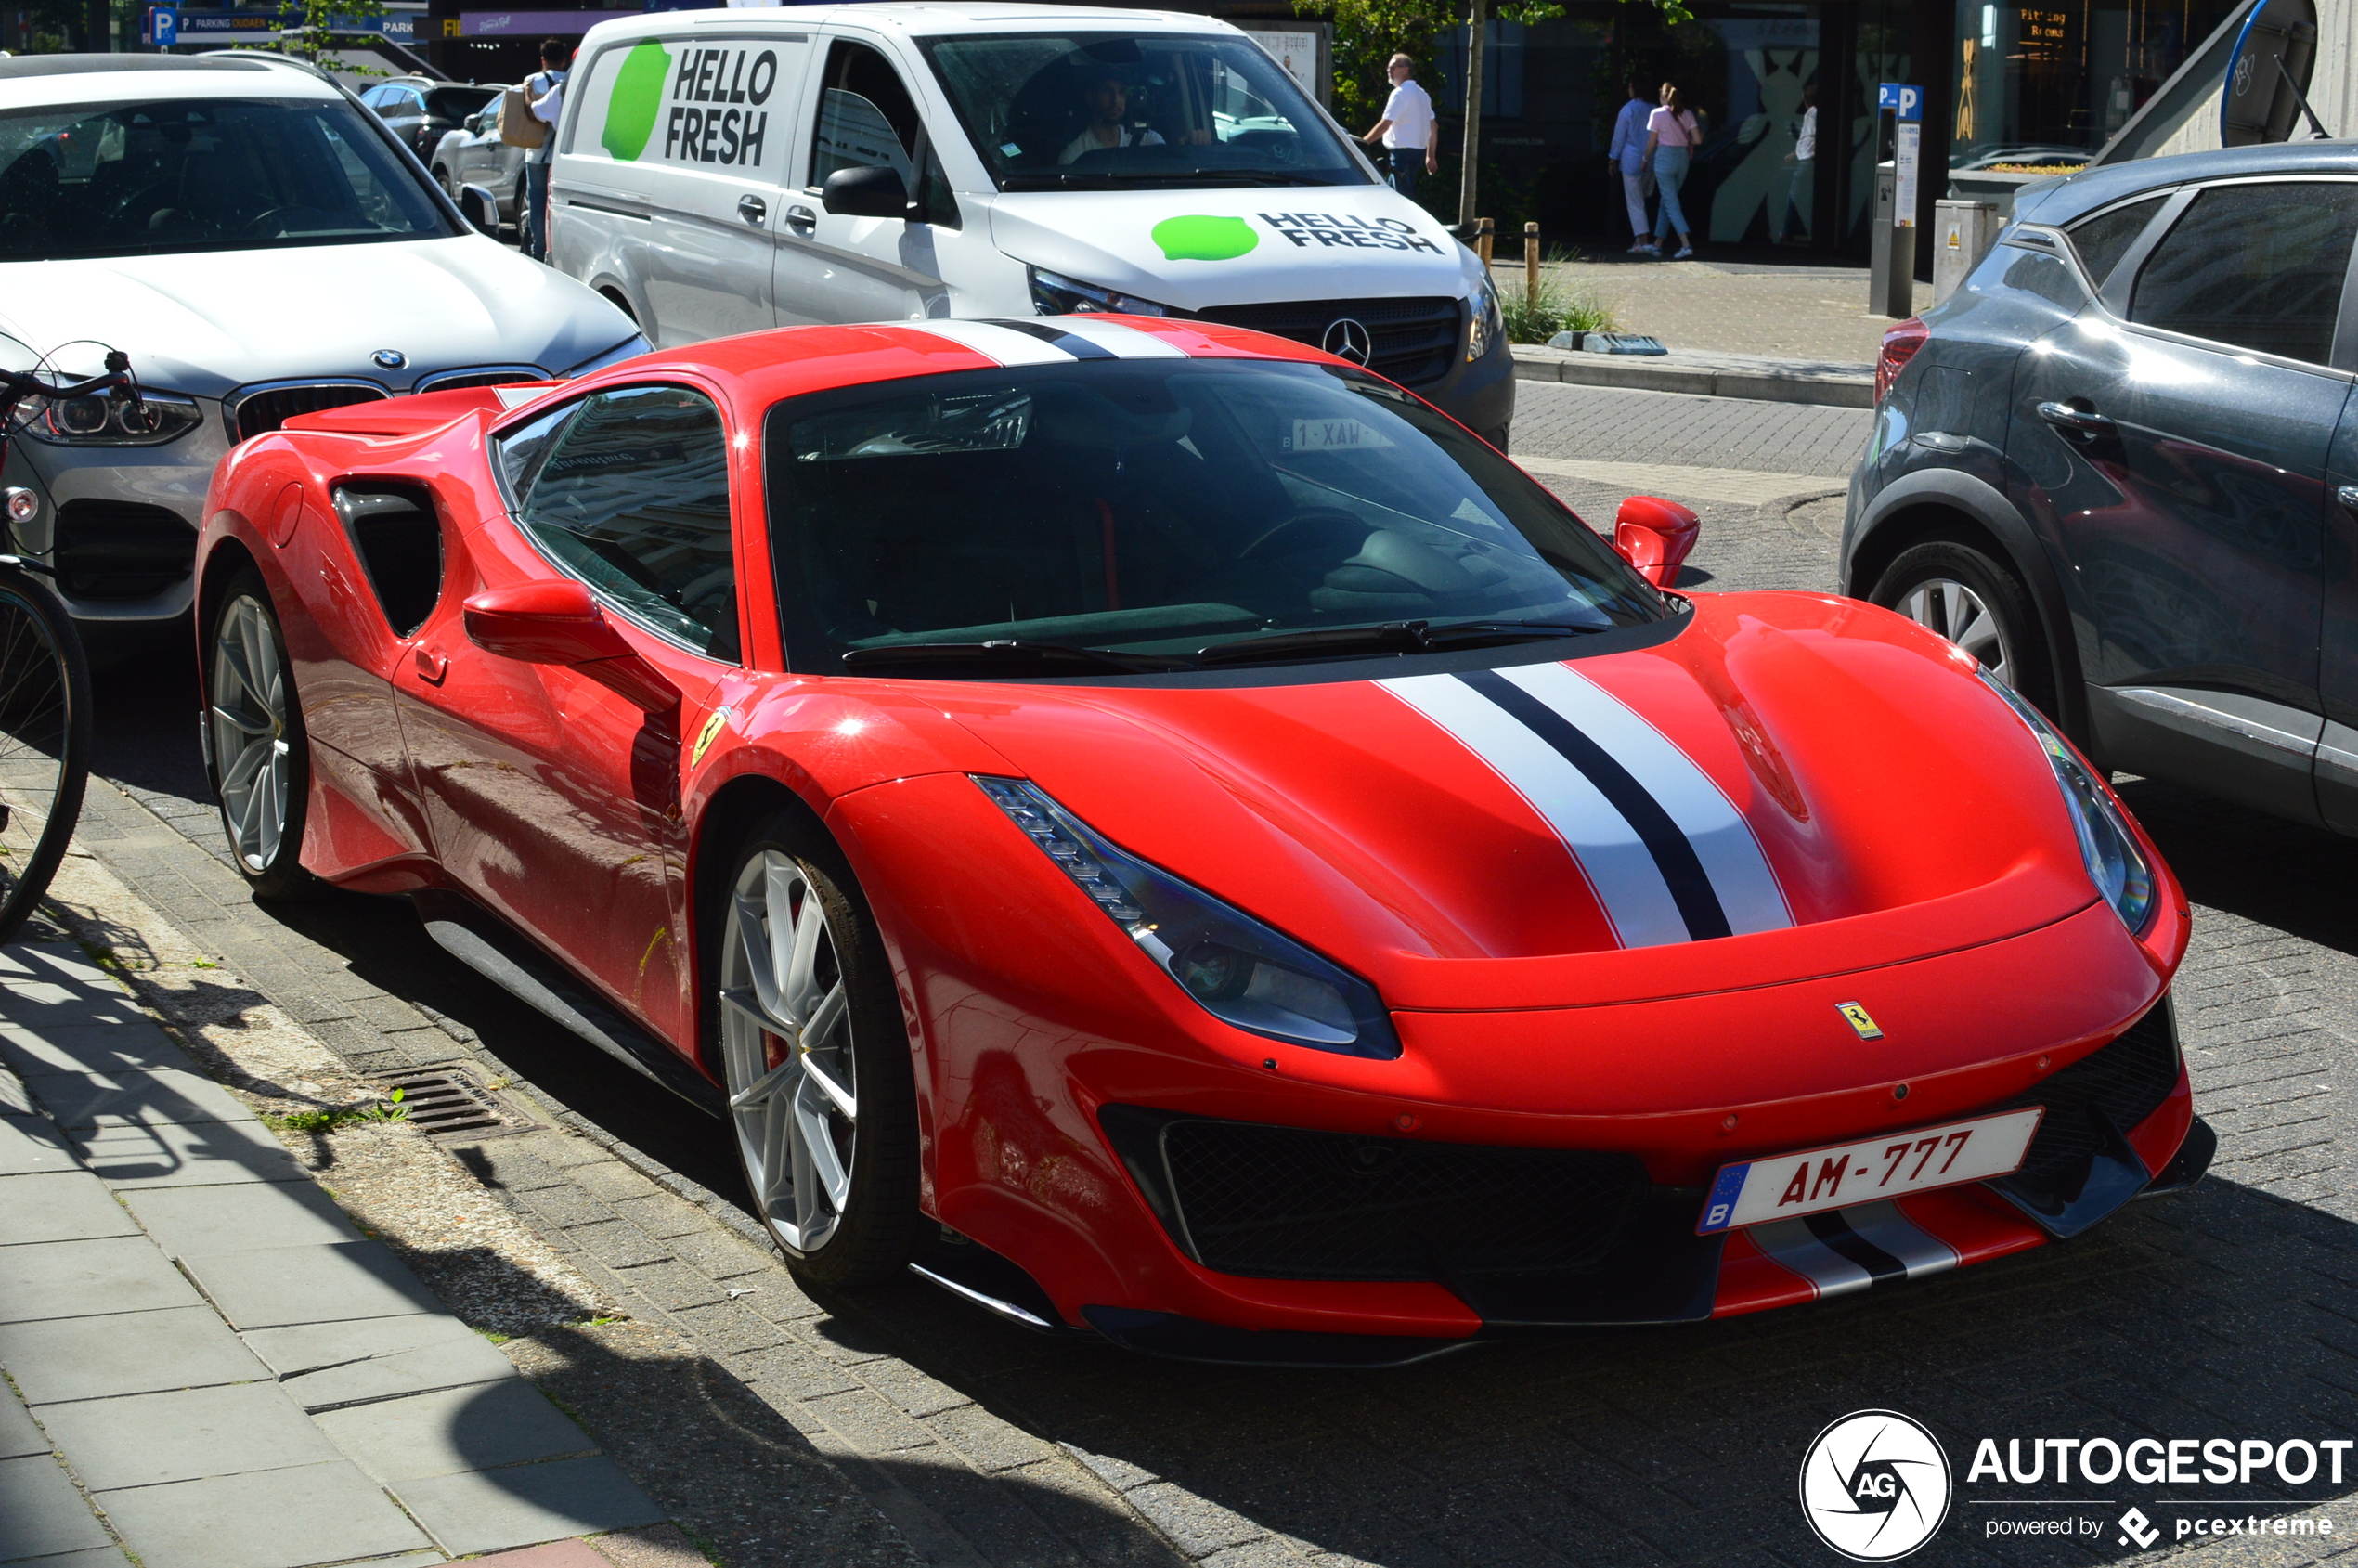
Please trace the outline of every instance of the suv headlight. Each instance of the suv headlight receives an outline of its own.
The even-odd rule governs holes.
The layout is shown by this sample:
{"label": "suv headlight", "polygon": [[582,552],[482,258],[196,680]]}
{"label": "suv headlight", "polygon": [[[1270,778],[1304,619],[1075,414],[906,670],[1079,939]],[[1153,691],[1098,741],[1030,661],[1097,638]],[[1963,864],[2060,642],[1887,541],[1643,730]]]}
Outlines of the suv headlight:
{"label": "suv headlight", "polygon": [[1371,985],[1265,924],[1110,844],[1028,781],[971,774],[985,794],[1197,1004],[1231,1026],[1265,1038],[1345,1055],[1385,1060],[1402,1053],[1382,1002]]}
{"label": "suv headlight", "polygon": [[1503,336],[1504,330],[1501,307],[1495,283],[1485,270],[1474,279],[1470,300],[1472,318],[1469,334],[1466,358],[1469,364],[1484,356]]}
{"label": "suv headlight", "polygon": [[108,447],[161,445],[175,440],[201,423],[202,416],[196,400],[175,395],[144,392],[137,405],[102,394],[58,401],[35,395],[20,402],[17,410],[26,434],[36,440],[58,445]]}
{"label": "suv headlight", "polygon": [[571,379],[582,376],[635,356],[652,352],[652,345],[643,334],[635,334],[623,343],[562,372],[558,379]]}
{"label": "suv headlight", "polygon": [[2013,708],[2037,737],[2055,774],[2089,873],[2097,888],[2132,934],[2141,933],[2151,920],[2155,906],[2155,882],[2150,869],[2137,847],[2135,837],[2110,794],[2040,713],[2013,691],[1984,673],[1981,679]]}
{"label": "suv headlight", "polygon": [[1097,286],[1076,281],[1037,267],[1028,266],[1030,296],[1036,314],[1046,316],[1105,312],[1157,317],[1177,314],[1168,306]]}

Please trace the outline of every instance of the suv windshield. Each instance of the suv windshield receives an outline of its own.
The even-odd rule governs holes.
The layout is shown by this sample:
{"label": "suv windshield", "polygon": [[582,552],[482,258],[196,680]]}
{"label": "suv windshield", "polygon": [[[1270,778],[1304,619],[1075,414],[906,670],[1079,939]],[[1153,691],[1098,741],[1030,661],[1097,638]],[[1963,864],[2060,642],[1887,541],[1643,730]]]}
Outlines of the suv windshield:
{"label": "suv windshield", "polygon": [[1225,185],[1358,185],[1370,179],[1291,77],[1258,45],[1243,38],[1091,32],[937,37],[921,43],[961,122],[1003,191],[1142,186],[1181,188]]}
{"label": "suv windshield", "polygon": [[1060,674],[1305,658],[1575,635],[1663,619],[1665,603],[1568,509],[1487,446],[1396,388],[1345,368],[1252,361],[1149,359],[967,371],[789,399],[771,409],[765,429],[768,505],[790,665],[798,670],[888,674]]}
{"label": "suv windshield", "polygon": [[343,101],[216,98],[94,108],[86,105],[0,112],[0,261],[23,261],[442,237],[457,232],[383,136]]}

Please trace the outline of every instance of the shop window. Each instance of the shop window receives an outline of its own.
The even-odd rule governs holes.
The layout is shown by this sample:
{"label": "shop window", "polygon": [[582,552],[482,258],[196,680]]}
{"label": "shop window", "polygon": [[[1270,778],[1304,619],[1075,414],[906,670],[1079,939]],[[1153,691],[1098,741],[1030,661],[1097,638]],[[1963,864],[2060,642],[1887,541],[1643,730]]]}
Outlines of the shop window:
{"label": "shop window", "polygon": [[2137,278],[2129,317],[2138,323],[2242,348],[2324,365],[2328,360],[2354,236],[2358,238],[2358,184],[2343,182],[2268,181],[2215,187],[2203,191],[2155,248]]}

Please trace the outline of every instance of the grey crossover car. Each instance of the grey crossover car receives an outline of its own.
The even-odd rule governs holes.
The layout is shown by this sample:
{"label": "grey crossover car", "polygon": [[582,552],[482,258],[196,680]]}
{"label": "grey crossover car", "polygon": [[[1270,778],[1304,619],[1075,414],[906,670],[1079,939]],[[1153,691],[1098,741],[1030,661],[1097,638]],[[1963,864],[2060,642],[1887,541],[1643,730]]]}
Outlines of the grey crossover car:
{"label": "grey crossover car", "polygon": [[2185,155],[2109,167],[2025,190],[2013,224],[1958,293],[1885,337],[1875,432],[1851,486],[1842,551],[1845,590],[1889,606],[1948,636],[2054,717],[2100,765],[2185,784],[2304,822],[2358,834],[2358,293],[2350,285],[2358,227],[2358,147],[2318,142]]}

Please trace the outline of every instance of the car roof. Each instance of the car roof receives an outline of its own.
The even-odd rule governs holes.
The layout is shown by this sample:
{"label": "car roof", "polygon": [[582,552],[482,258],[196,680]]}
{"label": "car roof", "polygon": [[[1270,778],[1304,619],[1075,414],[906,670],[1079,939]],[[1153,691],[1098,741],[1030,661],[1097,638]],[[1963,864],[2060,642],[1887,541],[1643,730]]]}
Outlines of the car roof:
{"label": "car roof", "polygon": [[84,54],[0,58],[0,105],[10,108],[144,101],[164,98],[304,97],[331,99],[343,96],[332,84],[299,63],[248,57]]}
{"label": "car roof", "polygon": [[2121,198],[2193,182],[2249,175],[2316,174],[2358,175],[2358,141],[2332,140],[2273,144],[2143,159],[2098,167],[2041,186],[2026,188],[2015,202],[2015,218],[2043,224],[2065,224]]}
{"label": "car roof", "polygon": [[1093,32],[1164,30],[1192,33],[1237,32],[1229,23],[1208,16],[1146,9],[1104,9],[1091,6],[1018,4],[1004,0],[967,0],[964,3],[929,4],[905,0],[883,0],[874,4],[805,5],[628,14],[597,24],[584,39],[585,49],[619,32],[639,35],[656,30],[715,28],[742,34],[750,23],[766,23],[798,32],[833,21],[865,21],[920,36],[959,33],[1005,33],[1074,29]]}

